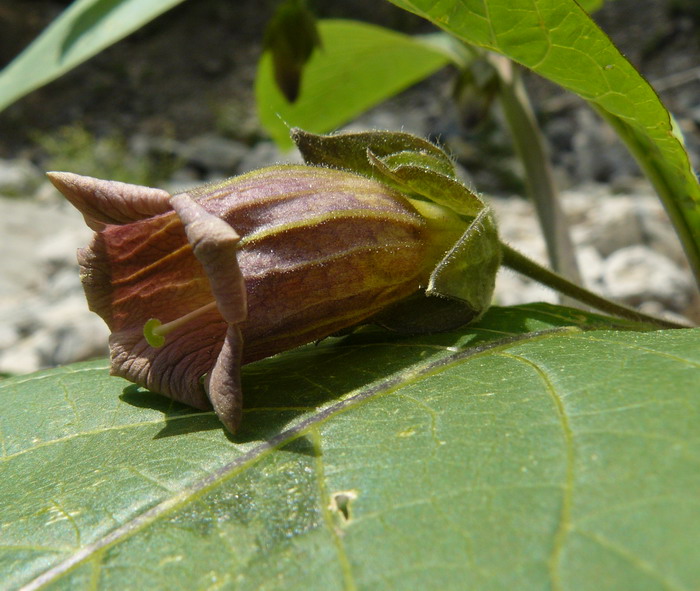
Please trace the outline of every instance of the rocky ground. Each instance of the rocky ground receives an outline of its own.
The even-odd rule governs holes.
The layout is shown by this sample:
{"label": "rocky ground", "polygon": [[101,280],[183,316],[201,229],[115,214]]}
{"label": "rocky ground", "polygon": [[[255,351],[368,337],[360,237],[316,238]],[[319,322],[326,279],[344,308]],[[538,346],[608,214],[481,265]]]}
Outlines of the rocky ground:
{"label": "rocky ground", "polygon": [[[70,208],[44,179],[43,170],[58,162],[76,172],[89,172],[65,150],[61,161],[45,139],[59,137],[66,125],[83,129],[93,162],[104,147],[109,159],[165,162],[158,184],[171,191],[297,156],[279,153],[256,125],[251,99],[252,73],[265,15],[253,14],[252,4],[205,0],[184,4],[160,21],[0,115],[0,237],[0,373],[15,374],[105,354],[107,332],[100,319],[87,310],[78,277],[74,251],[90,239],[80,215]],[[552,150],[552,158],[587,286],[603,294],[657,314],[679,315],[700,322],[700,300],[672,229],[659,202],[613,134],[582,103],[533,78],[529,85]],[[493,203],[504,239],[543,262],[544,246],[530,204],[520,197],[519,171],[497,117],[488,125],[470,126],[450,100],[450,73],[445,73],[362,117],[353,127],[402,129],[441,139],[452,150],[475,184]],[[684,11],[682,2],[650,1],[649,11],[630,10],[631,0],[617,0],[596,17],[651,80],[680,122],[695,162],[700,151],[700,38],[692,2]],[[37,0],[28,4],[43,9],[32,23],[6,7],[0,13],[16,25],[12,39],[0,36],[0,58],[7,59],[65,3]],[[505,305],[526,301],[553,300],[556,295],[509,272],[500,273],[496,301]],[[221,24],[188,62],[172,38],[185,34],[197,19]],[[390,10],[378,15],[358,14],[360,2],[338,2],[337,15],[385,19],[408,30],[420,26]],[[240,11],[248,11],[250,26],[239,34],[240,46],[233,57],[213,49],[228,27],[239,31]],[[169,83],[168,69],[179,61],[189,64],[182,75],[192,88],[207,88],[200,93],[184,92],[182,79]],[[142,72],[161,64],[154,88]],[[124,142],[116,148],[103,142],[116,132]],[[121,175],[113,165],[111,175]],[[187,46],[197,47],[196,37]],[[135,174],[133,165],[124,173]]]}

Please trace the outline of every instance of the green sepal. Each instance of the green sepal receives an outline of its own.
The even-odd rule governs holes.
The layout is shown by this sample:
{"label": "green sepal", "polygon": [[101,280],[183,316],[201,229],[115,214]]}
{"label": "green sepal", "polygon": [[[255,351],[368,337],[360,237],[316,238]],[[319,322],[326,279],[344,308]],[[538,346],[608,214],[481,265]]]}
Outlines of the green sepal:
{"label": "green sepal", "polygon": [[485,206],[479,197],[458,180],[453,162],[443,150],[425,139],[401,132],[375,131],[329,135],[312,134],[299,129],[293,129],[291,134],[307,164],[328,166],[341,168],[379,180],[410,196],[427,199],[458,213],[471,218],[479,214]]}
{"label": "green sepal", "polygon": [[458,299],[465,303],[476,312],[474,320],[484,313],[491,303],[496,277],[501,262],[502,252],[494,218],[489,208],[484,208],[472,222],[461,238],[436,267],[431,274],[426,294]]}
{"label": "green sepal", "polygon": [[[450,161],[446,162],[443,158],[436,157],[435,155],[424,152],[418,152],[406,150],[401,152],[393,153],[385,156],[379,159],[389,168],[395,170],[404,167],[415,167],[430,170],[449,177],[454,177],[455,173],[454,164]],[[380,158],[368,149],[368,157]]]}
{"label": "green sepal", "polygon": [[[404,332],[426,332],[445,329],[438,326],[457,327],[480,317],[490,304],[502,255],[501,248],[493,215],[484,202],[457,178],[453,162],[443,150],[426,140],[406,133],[377,131],[331,135],[317,135],[294,128],[291,134],[307,164],[327,166],[344,169],[373,178],[392,187],[410,198],[431,202],[445,210],[450,210],[470,222],[467,229],[432,271],[427,289],[421,299],[403,302],[374,318],[377,323]],[[436,231],[445,231],[439,225]]]}
{"label": "green sepal", "polygon": [[437,161],[442,170],[449,169],[454,175],[454,165],[448,155],[441,149],[427,140],[404,132],[374,131],[328,135],[319,135],[307,132],[295,127],[291,132],[291,136],[307,164],[326,166],[343,169],[370,177],[376,177],[375,166],[368,160],[368,151],[381,158],[400,153],[409,152],[427,155]]}
{"label": "green sepal", "polygon": [[469,217],[476,217],[485,207],[484,202],[453,175],[449,176],[433,168],[424,165],[429,159],[418,157],[410,158],[406,157],[405,153],[395,154],[382,158],[373,153],[368,151],[368,158],[382,178],[400,191],[426,198],[437,204],[450,209],[461,215]]}

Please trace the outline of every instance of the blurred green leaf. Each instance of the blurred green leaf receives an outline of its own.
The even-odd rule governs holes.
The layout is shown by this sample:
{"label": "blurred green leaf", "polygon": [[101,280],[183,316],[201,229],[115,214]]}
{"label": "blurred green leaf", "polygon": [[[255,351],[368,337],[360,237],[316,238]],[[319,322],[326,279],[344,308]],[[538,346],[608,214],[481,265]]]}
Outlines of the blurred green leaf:
{"label": "blurred green leaf", "polygon": [[589,13],[591,13],[601,8],[604,3],[604,0],[578,0],[579,5],[585,10]]}
{"label": "blurred green leaf", "polygon": [[700,284],[700,185],[693,170],[680,133],[671,116],[651,87],[575,0],[528,0],[468,2],[461,0],[389,0],[394,4],[430,21],[461,40],[502,54],[584,98],[616,129],[655,187],[676,229],[697,279]]}
{"label": "blurred green leaf", "polygon": [[280,147],[291,148],[293,144],[289,137],[290,127],[300,127],[310,132],[321,133],[335,129],[366,110],[435,72],[448,63],[449,56],[420,39],[391,31],[378,26],[352,21],[322,20],[317,23],[323,47],[317,49],[305,66],[298,100],[292,104],[287,101],[275,83],[270,52],[265,52],[260,60],[256,81],[256,99],[260,121],[270,135]]}
{"label": "blurred green leaf", "polygon": [[314,51],[321,47],[321,41],[317,30],[315,17],[308,8],[304,0],[284,0],[278,7],[275,13],[268,23],[265,34],[264,47],[266,51],[270,51],[272,58],[274,78],[280,90],[289,102],[294,102],[298,95],[303,69]]}
{"label": "blurred green leaf", "polygon": [[22,53],[0,72],[0,111],[30,92],[55,79],[114,43],[127,36],[184,0],[76,0]]}
{"label": "blurred green leaf", "polygon": [[576,325],[612,326],[604,319],[561,307],[533,305],[491,310],[478,325],[460,332],[400,339],[382,331],[368,331],[302,348],[246,367],[244,430],[229,440],[213,413],[196,412],[108,375],[105,361],[81,364],[1,381],[0,569],[4,589],[204,589],[471,589],[544,590],[696,589],[700,584],[698,505],[700,408],[700,329],[640,333],[609,330],[581,331]]}

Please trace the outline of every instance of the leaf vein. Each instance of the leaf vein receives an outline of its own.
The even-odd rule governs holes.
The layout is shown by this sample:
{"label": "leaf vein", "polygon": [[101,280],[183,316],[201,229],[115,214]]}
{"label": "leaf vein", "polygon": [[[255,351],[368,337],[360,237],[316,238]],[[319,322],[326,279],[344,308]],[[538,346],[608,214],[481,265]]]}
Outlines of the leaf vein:
{"label": "leaf vein", "polygon": [[320,510],[329,533],[336,548],[341,570],[343,574],[344,588],[348,591],[354,591],[357,589],[347,551],[334,521],[330,510],[331,504],[330,494],[326,485],[326,479],[324,471],[324,466],[321,436],[317,427],[315,427],[310,430],[309,434],[315,450],[315,474],[320,506]]}
{"label": "leaf vein", "polygon": [[[13,380],[10,382],[0,383],[0,390],[12,388],[16,386],[47,379],[56,379],[56,374],[49,371],[45,373],[40,375],[30,375],[25,379]],[[80,373],[99,371],[102,372],[109,369],[109,365],[104,366],[83,368],[79,369],[72,369],[70,370],[66,369],[63,371],[64,375],[72,375]]]}
{"label": "leaf vein", "polygon": [[607,339],[597,338],[590,333],[587,333],[584,338],[588,340],[602,343],[618,345],[621,347],[643,351],[650,354],[669,359],[695,367],[700,367],[700,361],[696,361],[668,353],[632,343],[623,341],[619,341],[611,339]]}
{"label": "leaf vein", "polygon": [[530,367],[540,378],[555,407],[560,423],[566,455],[566,463],[565,480],[562,486],[563,493],[559,521],[557,528],[554,534],[551,554],[548,563],[548,567],[553,590],[558,591],[564,589],[559,570],[562,551],[571,528],[571,518],[573,491],[575,479],[575,456],[573,438],[573,434],[562,396],[557,391],[544,370],[533,362],[523,357],[509,353],[501,352],[501,356],[512,358]]}
{"label": "leaf vein", "polygon": [[179,415],[174,417],[156,418],[152,420],[108,426],[72,434],[42,442],[10,454],[4,455],[0,458],[0,465],[3,462],[44,447],[87,436],[92,436],[111,431],[120,430],[125,430],[133,428],[159,424],[165,422],[189,418],[196,416],[200,417],[206,414],[214,414],[212,410],[209,413],[200,411],[195,413],[190,413]]}
{"label": "leaf vein", "polygon": [[670,591],[684,591],[683,587],[673,583],[667,579],[656,569],[654,565],[634,554],[631,551],[616,544],[611,540],[601,535],[584,530],[576,529],[576,533],[590,540],[603,548],[612,552],[629,563],[633,567],[649,576],[658,582],[666,589]]}

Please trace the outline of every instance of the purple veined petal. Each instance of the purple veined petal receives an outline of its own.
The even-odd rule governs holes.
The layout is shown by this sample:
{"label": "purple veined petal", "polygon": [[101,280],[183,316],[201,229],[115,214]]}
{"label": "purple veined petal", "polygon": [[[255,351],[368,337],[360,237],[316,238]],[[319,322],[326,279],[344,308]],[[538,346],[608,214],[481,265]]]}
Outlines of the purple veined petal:
{"label": "purple veined petal", "polygon": [[237,261],[237,245],[240,239],[234,228],[219,218],[209,213],[187,194],[183,193],[172,197],[171,204],[183,223],[187,237],[195,255],[206,272],[220,313],[228,325],[225,340],[211,372],[205,380],[205,389],[215,411],[228,430],[235,433],[240,423],[242,410],[242,397],[240,373],[243,345],[239,324],[246,319],[246,286]]}
{"label": "purple veined petal", "polygon": [[240,371],[243,347],[243,341],[240,328],[234,324],[228,327],[223,347],[210,374],[205,378],[205,390],[217,415],[231,433],[237,431],[241,421],[243,402]]}
{"label": "purple veined petal", "polygon": [[[188,241],[183,223],[168,203],[168,212],[129,223],[104,225],[95,235],[91,244],[79,252],[82,280],[90,308],[104,318],[112,332],[110,339],[111,373],[125,378],[144,387],[200,409],[210,409],[211,405],[201,382],[201,377],[211,371],[222,347],[228,326],[218,309],[210,306],[215,302],[207,274]],[[153,317],[165,323],[173,323],[197,310],[204,310],[194,320],[171,331],[162,347],[151,347],[144,336],[144,326]]]}
{"label": "purple veined petal", "polygon": [[246,300],[246,286],[237,261],[237,246],[240,238],[233,227],[221,219],[209,213],[186,193],[173,196],[170,200],[172,206],[184,224],[186,235],[195,255],[202,265],[211,285],[211,289],[220,312],[228,324],[238,324],[247,318]]}
{"label": "purple veined petal", "polygon": [[171,210],[169,193],[164,190],[114,181],[108,181],[66,172],[50,172],[46,174],[54,185],[83,215],[88,226],[95,230],[100,230],[107,224],[123,224],[151,217]]}
{"label": "purple veined petal", "polygon": [[159,190],[59,173],[52,174],[52,181],[84,215],[96,232],[91,245],[80,252],[81,276],[90,307],[104,318],[112,332],[110,339],[112,373],[199,409],[214,408],[228,429],[234,431],[240,422],[242,404],[240,365],[325,337],[364,321],[427,285],[433,267],[463,231],[420,209],[402,194],[376,181],[347,171],[299,165],[271,167],[173,196]]}

